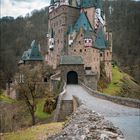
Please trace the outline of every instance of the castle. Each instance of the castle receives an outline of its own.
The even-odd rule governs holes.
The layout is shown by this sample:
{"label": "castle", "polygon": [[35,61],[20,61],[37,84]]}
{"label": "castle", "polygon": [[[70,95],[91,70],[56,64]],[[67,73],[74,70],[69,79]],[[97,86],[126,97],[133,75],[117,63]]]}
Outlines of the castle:
{"label": "castle", "polygon": [[107,33],[106,27],[105,16],[103,10],[102,4],[102,0],[79,0],[81,1],[73,0],[51,0],[51,2],[49,8],[48,31],[49,31],[48,38],[48,43],[49,49],[48,53],[45,58],[46,63],[50,65],[56,70],[57,66],[61,63],[61,56],[81,56],[83,60],[84,64],[84,67],[85,71],[89,71],[96,74],[98,78],[96,79],[100,79],[101,64],[104,69],[106,75],[109,81],[113,80],[112,79],[112,63],[111,65],[112,57],[112,34],[108,32]]}
{"label": "castle", "polygon": [[83,81],[85,84],[94,89],[97,89],[97,83],[100,78],[101,70],[105,74],[108,81],[112,80],[112,33],[108,32],[106,26],[105,16],[103,11],[102,0],[51,0],[49,8],[48,31],[47,38],[48,46],[48,51],[45,56],[45,59],[41,56],[39,47],[36,41],[32,41],[31,48],[23,54],[21,63],[25,62],[23,63],[40,62],[45,61],[46,64],[51,66],[55,69],[59,68],[61,71],[61,77],[63,80],[73,84],[79,81]]}

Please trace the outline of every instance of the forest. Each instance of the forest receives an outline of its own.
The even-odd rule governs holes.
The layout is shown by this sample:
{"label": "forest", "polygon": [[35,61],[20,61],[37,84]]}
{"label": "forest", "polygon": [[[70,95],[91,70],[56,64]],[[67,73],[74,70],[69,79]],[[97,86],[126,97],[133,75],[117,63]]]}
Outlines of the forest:
{"label": "forest", "polygon": [[[17,70],[18,64],[23,52],[30,47],[31,40],[37,39],[41,45],[41,49],[43,49],[43,52],[46,53],[47,47],[46,39],[48,19],[48,7],[47,7],[40,10],[36,10],[32,11],[31,16],[28,14],[24,17],[20,16],[15,19],[12,17],[4,17],[0,18],[0,89],[5,88],[7,82],[11,81]],[[139,55],[140,49],[140,2],[133,1],[129,0],[119,0],[111,1],[105,0],[103,8],[106,14],[107,28],[110,31],[112,31],[113,37],[113,58],[114,62],[126,72],[134,77],[137,82],[140,82],[140,59]]]}

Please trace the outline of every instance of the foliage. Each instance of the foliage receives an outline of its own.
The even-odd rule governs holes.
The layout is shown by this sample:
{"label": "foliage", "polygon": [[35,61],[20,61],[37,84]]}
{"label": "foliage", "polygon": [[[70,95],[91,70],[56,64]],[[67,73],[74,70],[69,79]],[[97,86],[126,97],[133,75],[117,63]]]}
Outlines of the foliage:
{"label": "foliage", "polygon": [[44,109],[44,112],[51,113],[56,107],[56,97],[52,95],[49,95],[45,101],[44,107],[43,111]]}
{"label": "foliage", "polygon": [[[139,39],[140,33],[140,25],[140,4],[139,0],[138,2],[130,0],[116,0],[112,1],[106,0],[105,3],[105,8],[104,6],[105,11],[108,28],[108,30],[111,30],[113,35],[113,59],[118,63],[122,70],[128,73],[133,76],[136,80],[140,82],[140,59],[139,55],[140,49],[140,37]],[[109,14],[109,10],[111,6],[112,8],[112,12],[113,13]]]}
{"label": "foliage", "polygon": [[15,132],[4,134],[4,136],[2,136],[2,139],[7,140],[35,140],[47,138],[49,136],[57,133],[61,131],[63,126],[63,123],[52,123],[48,124],[35,126],[24,130],[22,130]]}
{"label": "foliage", "polygon": [[41,11],[37,11],[37,10],[32,12],[32,16],[26,16],[25,18],[21,17],[19,17],[15,19],[12,17],[6,17],[0,18],[0,46],[1,44],[0,51],[0,89],[5,87],[6,82],[13,77],[17,70],[17,65],[24,51],[28,49],[30,47],[30,43],[35,39],[38,40],[41,46],[41,50],[45,53],[46,53],[46,37],[48,21],[48,9],[47,7],[43,9],[39,10]]}

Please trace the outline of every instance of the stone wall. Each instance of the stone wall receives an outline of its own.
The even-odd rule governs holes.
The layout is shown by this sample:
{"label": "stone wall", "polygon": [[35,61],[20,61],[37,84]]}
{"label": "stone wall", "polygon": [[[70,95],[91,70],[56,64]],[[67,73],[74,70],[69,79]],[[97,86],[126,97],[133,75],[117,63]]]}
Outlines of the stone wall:
{"label": "stone wall", "polygon": [[129,106],[129,107],[140,108],[140,100],[134,99],[126,98],[115,96],[107,95],[99,92],[88,87],[82,83],[80,83],[90,94],[98,98],[99,98],[107,100],[114,102],[118,104]]}
{"label": "stone wall", "polygon": [[50,89],[54,94],[55,92],[55,94],[59,92],[59,94],[62,90],[63,86],[63,84],[60,77],[60,72],[56,73],[56,74],[51,76],[50,79]]}
{"label": "stone wall", "polygon": [[65,123],[64,129],[58,134],[55,135],[48,138],[46,139],[49,140],[124,140],[124,137],[121,131],[110,122],[104,119],[104,117],[95,112],[88,109],[83,105],[79,107],[69,119],[67,123]]}
{"label": "stone wall", "polygon": [[60,112],[59,110],[58,121],[57,119],[58,123],[60,121],[64,121],[68,118],[67,117],[71,115],[73,111],[73,100],[62,100],[61,105]]}
{"label": "stone wall", "polygon": [[97,75],[93,74],[86,74],[84,80],[84,84],[94,90],[97,90]]}
{"label": "stone wall", "polygon": [[84,74],[85,76],[84,70],[84,66],[82,65],[61,65],[60,69],[61,67],[61,76],[64,81],[67,81],[67,76],[68,72],[73,71],[75,71],[78,75],[78,81],[84,81]]}

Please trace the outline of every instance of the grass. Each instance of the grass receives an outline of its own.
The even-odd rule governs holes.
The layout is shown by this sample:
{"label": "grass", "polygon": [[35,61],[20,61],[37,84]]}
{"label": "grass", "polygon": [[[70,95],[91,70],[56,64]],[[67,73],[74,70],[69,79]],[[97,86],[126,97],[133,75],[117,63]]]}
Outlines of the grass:
{"label": "grass", "polygon": [[39,101],[38,99],[36,114],[35,112],[36,117],[38,117],[40,119],[46,119],[50,117],[51,115],[47,113],[43,112],[44,105],[45,103],[45,99],[40,99]]}
{"label": "grass", "polygon": [[15,100],[10,98],[6,96],[2,93],[0,95],[0,102],[3,102],[11,104],[11,103],[15,103],[16,101]]}
{"label": "grass", "polygon": [[1,140],[37,140],[46,138],[51,135],[55,134],[61,131],[63,126],[63,123],[49,123],[51,124],[40,125],[31,127],[24,130],[20,130],[16,132],[8,133],[6,133],[3,135]]}
{"label": "grass", "polygon": [[113,66],[112,73],[112,81],[108,86],[107,88],[103,89],[103,92],[107,94],[112,95],[118,96],[131,98],[140,99],[140,87],[131,76],[123,72],[116,66],[114,68]]}
{"label": "grass", "polygon": [[112,73],[113,78],[112,76],[112,81],[108,86],[107,88],[103,90],[104,93],[108,93],[112,95],[116,95],[115,94],[120,92],[122,87],[122,83],[123,75],[124,75],[122,71],[120,71],[120,70],[116,65],[114,68],[113,66]]}

